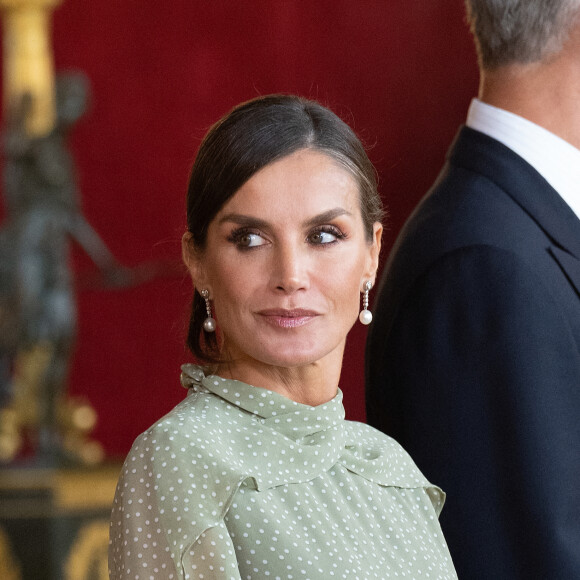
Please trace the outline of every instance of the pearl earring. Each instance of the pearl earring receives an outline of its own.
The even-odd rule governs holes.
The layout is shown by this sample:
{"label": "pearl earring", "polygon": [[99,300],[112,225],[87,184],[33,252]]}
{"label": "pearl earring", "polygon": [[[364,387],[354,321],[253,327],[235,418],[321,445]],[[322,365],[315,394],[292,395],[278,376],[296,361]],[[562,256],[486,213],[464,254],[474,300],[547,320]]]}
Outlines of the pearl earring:
{"label": "pearl earring", "polygon": [[212,316],[209,296],[209,292],[207,289],[203,289],[199,292],[205,301],[206,310],[207,314],[207,318],[204,320],[203,325],[204,330],[209,333],[214,332],[216,328],[216,321]]}
{"label": "pearl earring", "polygon": [[363,303],[363,308],[359,315],[360,322],[364,325],[369,325],[372,320],[372,313],[368,310],[369,298],[369,292],[372,287],[372,281],[367,281],[364,286]]}

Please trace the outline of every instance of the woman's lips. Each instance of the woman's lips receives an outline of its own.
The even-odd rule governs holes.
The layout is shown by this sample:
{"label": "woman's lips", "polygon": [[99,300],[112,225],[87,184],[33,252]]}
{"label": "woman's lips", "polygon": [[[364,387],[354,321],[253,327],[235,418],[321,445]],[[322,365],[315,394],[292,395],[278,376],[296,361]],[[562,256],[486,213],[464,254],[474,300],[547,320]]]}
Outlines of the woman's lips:
{"label": "woman's lips", "polygon": [[318,316],[317,312],[309,310],[299,309],[286,310],[280,309],[267,309],[259,312],[258,314],[263,317],[265,321],[274,326],[280,328],[294,328],[302,326],[306,324]]}

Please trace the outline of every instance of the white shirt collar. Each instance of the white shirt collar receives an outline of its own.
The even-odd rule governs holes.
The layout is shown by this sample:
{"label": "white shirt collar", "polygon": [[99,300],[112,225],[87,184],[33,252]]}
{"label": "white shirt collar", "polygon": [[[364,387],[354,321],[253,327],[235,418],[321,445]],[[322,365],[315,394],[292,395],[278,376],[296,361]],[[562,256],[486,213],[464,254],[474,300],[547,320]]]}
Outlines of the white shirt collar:
{"label": "white shirt collar", "polygon": [[466,123],[468,127],[486,134],[507,146],[535,168],[580,218],[580,150],[554,134],[529,120],[507,111],[487,104],[477,99],[473,99],[470,106]]}

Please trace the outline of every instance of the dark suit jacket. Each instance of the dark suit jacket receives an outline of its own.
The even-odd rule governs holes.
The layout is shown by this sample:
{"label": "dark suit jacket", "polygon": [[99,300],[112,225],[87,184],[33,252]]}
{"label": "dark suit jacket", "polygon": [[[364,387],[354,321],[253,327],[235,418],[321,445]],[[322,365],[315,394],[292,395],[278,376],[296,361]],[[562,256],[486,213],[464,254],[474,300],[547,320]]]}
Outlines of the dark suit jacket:
{"label": "dark suit jacket", "polygon": [[568,580],[580,577],[580,220],[550,186],[528,163],[502,144],[483,134],[465,127],[460,130],[438,180],[406,224],[392,252],[383,275],[367,345],[367,412],[369,423],[398,439],[431,481],[443,487],[449,496],[440,520],[461,580],[519,579]]}

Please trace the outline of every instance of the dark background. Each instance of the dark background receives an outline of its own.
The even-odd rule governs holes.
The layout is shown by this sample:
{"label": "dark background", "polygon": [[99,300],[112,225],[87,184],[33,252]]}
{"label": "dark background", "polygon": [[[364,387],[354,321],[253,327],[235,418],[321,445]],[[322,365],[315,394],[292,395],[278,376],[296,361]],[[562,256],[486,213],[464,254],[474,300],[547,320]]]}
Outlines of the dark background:
{"label": "dark background", "polygon": [[[66,0],[53,16],[53,41],[56,70],[81,69],[91,79],[93,98],[89,112],[74,131],[70,144],[77,163],[85,215],[121,261],[128,266],[154,261],[180,262],[180,239],[185,227],[184,196],[188,173],[200,140],[210,125],[237,103],[262,94],[285,91],[317,99],[347,120],[366,144],[380,177],[380,188],[389,212],[383,244],[385,258],[401,225],[438,173],[446,150],[477,89],[476,59],[460,0],[434,0],[413,2],[374,0],[254,0],[250,2],[182,0]],[[111,456],[124,455],[135,437],[180,400],[186,394],[179,384],[179,365],[191,360],[183,345],[191,295],[190,282],[181,267],[175,273],[132,289],[118,290],[79,287],[79,337],[70,376],[69,393],[87,396],[100,418],[94,434]],[[349,338],[341,382],[349,419],[364,420],[363,361],[365,330],[358,322]],[[76,251],[73,261],[81,283],[91,263]]]}

